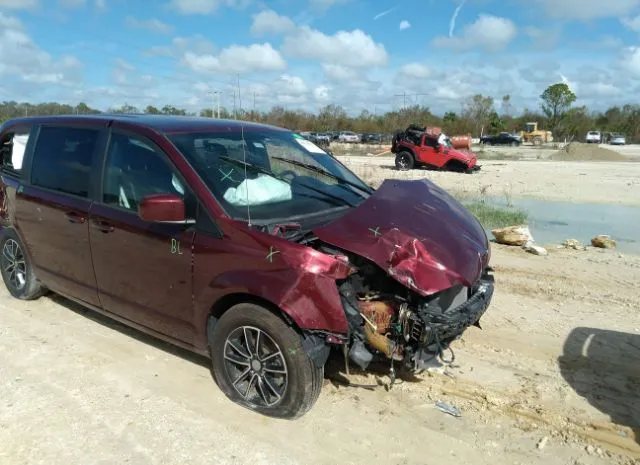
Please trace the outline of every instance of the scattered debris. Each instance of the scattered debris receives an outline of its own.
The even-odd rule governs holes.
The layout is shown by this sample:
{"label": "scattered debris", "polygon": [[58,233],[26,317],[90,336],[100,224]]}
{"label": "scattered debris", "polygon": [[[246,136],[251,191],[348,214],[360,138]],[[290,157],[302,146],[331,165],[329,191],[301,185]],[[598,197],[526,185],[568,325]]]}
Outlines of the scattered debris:
{"label": "scattered debris", "polygon": [[516,225],[492,230],[492,233],[498,243],[500,244],[518,246],[524,246],[525,244],[533,242],[533,238],[527,225]]}
{"label": "scattered debris", "polygon": [[535,255],[544,256],[548,255],[548,252],[544,247],[536,245],[533,241],[530,241],[523,246],[524,250]]}
{"label": "scattered debris", "polygon": [[537,448],[540,450],[544,449],[546,446],[549,438],[547,437],[549,436],[544,436],[537,444]]}
{"label": "scattered debris", "polygon": [[607,249],[616,247],[616,241],[608,235],[598,235],[591,239],[592,246],[600,248],[605,248]]}
{"label": "scattered debris", "polygon": [[586,250],[586,246],[585,246],[579,241],[575,239],[567,239],[561,244],[565,248],[577,250]]}
{"label": "scattered debris", "polygon": [[461,417],[462,415],[461,411],[456,407],[452,405],[445,403],[441,401],[436,401],[435,404],[436,408],[437,408],[444,413],[451,415],[457,418]]}

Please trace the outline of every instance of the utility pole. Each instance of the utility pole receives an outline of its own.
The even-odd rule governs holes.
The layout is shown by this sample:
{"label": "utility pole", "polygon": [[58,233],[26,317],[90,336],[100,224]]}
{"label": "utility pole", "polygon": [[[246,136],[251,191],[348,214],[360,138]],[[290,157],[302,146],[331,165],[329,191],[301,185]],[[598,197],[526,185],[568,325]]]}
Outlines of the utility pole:
{"label": "utility pole", "polygon": [[237,75],[237,83],[238,93],[239,107],[240,115],[242,118],[242,105],[241,96],[240,81],[240,77],[238,72]]}
{"label": "utility pole", "polygon": [[403,97],[403,109],[406,108],[406,91],[404,91],[400,94],[397,94],[394,96],[399,97]]}
{"label": "utility pole", "polygon": [[236,100],[236,93],[237,92],[233,91],[233,101],[234,115],[234,119],[237,119]]}
{"label": "utility pole", "polygon": [[220,94],[221,92],[216,90],[212,90],[208,92],[213,96],[215,96],[215,100],[213,100],[212,109],[212,118],[216,118],[216,104],[217,106],[217,118],[220,119]]}

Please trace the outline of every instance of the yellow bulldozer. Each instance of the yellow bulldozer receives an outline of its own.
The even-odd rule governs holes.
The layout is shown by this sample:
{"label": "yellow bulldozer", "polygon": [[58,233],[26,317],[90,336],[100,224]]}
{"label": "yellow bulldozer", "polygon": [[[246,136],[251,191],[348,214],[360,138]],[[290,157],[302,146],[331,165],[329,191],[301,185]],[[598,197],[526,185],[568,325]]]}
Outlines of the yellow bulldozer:
{"label": "yellow bulldozer", "polygon": [[520,132],[520,138],[522,142],[531,143],[535,145],[541,145],[544,143],[548,143],[553,141],[553,136],[551,131],[538,130],[538,122],[528,122],[525,126],[525,130]]}

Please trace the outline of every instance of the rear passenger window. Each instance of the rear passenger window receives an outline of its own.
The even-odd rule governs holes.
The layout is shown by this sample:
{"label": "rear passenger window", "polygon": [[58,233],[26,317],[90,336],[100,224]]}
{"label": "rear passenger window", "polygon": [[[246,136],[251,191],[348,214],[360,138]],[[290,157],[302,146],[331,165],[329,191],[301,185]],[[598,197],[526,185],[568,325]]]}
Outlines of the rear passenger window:
{"label": "rear passenger window", "polygon": [[52,127],[42,127],[39,133],[33,157],[31,172],[31,181],[34,185],[64,193],[82,197],[89,197],[91,168],[100,130],[89,128]]}

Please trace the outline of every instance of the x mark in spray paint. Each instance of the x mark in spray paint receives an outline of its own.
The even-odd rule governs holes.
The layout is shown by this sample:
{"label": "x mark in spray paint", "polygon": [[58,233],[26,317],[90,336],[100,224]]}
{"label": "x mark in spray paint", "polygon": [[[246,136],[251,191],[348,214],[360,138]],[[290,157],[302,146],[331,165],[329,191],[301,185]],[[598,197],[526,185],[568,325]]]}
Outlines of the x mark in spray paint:
{"label": "x mark in spray paint", "polygon": [[271,263],[273,262],[273,256],[276,254],[280,253],[279,251],[274,249],[273,247],[270,247],[270,251],[269,252],[265,258],[267,260]]}

